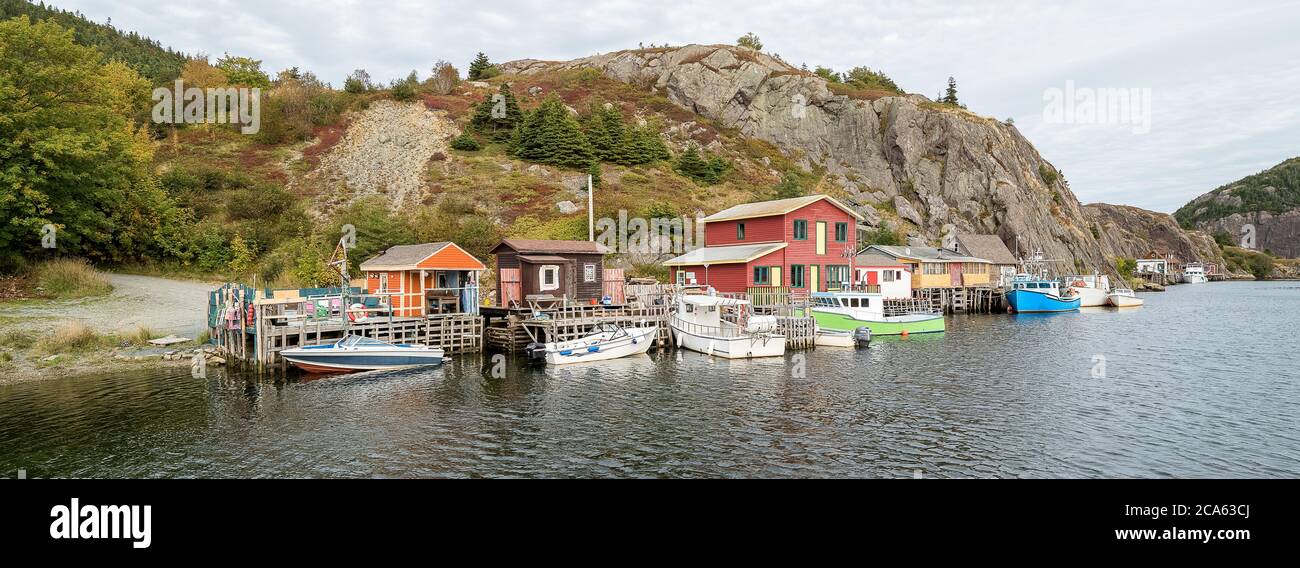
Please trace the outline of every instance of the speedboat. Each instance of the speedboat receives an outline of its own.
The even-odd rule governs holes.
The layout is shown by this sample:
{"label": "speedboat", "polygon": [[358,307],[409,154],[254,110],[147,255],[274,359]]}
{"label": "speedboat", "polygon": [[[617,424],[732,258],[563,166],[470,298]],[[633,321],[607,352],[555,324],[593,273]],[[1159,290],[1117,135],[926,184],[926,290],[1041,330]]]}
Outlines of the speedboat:
{"label": "speedboat", "polygon": [[1137,297],[1133,290],[1126,288],[1117,288],[1110,292],[1107,297],[1109,305],[1119,308],[1128,307],[1138,307],[1144,305],[1144,300]]}
{"label": "speedboat", "polygon": [[879,293],[845,292],[816,292],[811,295],[811,310],[819,329],[850,334],[863,327],[870,328],[870,335],[877,336],[940,332],[945,331],[945,320],[943,314],[936,311],[913,311],[886,315],[883,296]]}
{"label": "speedboat", "polygon": [[657,326],[627,328],[610,324],[601,324],[594,334],[568,341],[530,344],[525,351],[532,359],[544,359],[548,364],[558,365],[609,360],[646,353],[652,345],[658,330]]}
{"label": "speedboat", "polygon": [[1110,290],[1109,279],[1106,275],[1096,274],[1092,275],[1069,276],[1061,280],[1064,287],[1078,295],[1080,299],[1080,307],[1093,307],[1106,306],[1108,301],[1108,294]]}
{"label": "speedboat", "polygon": [[1019,274],[1013,279],[1010,289],[1005,293],[1008,304],[1013,311],[1020,313],[1061,312],[1074,311],[1080,307],[1081,301],[1080,297],[1068,289],[1062,292],[1058,281],[1033,276],[1028,274]]}
{"label": "speedboat", "polygon": [[389,343],[375,339],[350,334],[333,343],[287,349],[280,352],[281,356],[296,367],[311,373],[332,373],[404,368],[437,365],[443,361],[444,352],[441,348],[422,345]]}
{"label": "speedboat", "polygon": [[786,339],[780,328],[778,318],[770,315],[755,315],[748,300],[718,296],[714,294],[681,294],[676,301],[676,311],[673,315],[670,324],[677,345],[686,349],[729,359],[781,356],[785,353]]}

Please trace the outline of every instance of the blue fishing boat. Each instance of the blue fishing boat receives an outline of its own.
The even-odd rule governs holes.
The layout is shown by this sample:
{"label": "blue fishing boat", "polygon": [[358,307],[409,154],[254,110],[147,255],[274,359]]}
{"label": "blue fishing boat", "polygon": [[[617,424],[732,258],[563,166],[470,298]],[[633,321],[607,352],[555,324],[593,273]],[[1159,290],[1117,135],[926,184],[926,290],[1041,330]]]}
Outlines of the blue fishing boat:
{"label": "blue fishing boat", "polygon": [[1006,301],[1013,311],[1020,313],[1063,312],[1078,310],[1081,304],[1081,297],[1070,289],[1062,293],[1059,281],[1038,277],[1028,274],[1019,274],[1012,281],[1006,293]]}

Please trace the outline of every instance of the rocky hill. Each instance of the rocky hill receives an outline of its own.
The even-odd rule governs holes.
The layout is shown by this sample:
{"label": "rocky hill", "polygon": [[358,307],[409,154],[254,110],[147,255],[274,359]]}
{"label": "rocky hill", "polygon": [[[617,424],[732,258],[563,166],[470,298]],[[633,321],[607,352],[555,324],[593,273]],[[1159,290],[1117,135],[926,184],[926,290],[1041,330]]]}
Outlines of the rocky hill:
{"label": "rocky hill", "polygon": [[[915,241],[937,244],[948,231],[994,233],[1011,243],[1015,238],[1042,249],[1049,258],[1069,259],[1078,268],[1110,265],[1116,256],[1131,256],[1138,250],[1176,246],[1181,252],[1214,254],[1198,244],[1207,239],[1185,235],[1171,219],[1129,208],[1118,218],[1104,205],[1085,212],[1062,176],[1013,126],[919,96],[858,96],[836,93],[825,80],[768,55],[730,46],[691,45],[686,47],[623,51],[566,62],[518,61],[504,65],[505,73],[526,76],[578,69],[596,69],[606,76],[660,94],[678,106],[747,136],[770,142],[807,170],[824,170],[823,190],[846,197],[872,224],[900,229]],[[1140,217],[1140,226],[1123,225]]]}
{"label": "rocky hill", "polygon": [[1240,243],[1244,235],[1243,226],[1250,225],[1254,227],[1254,249],[1290,258],[1300,257],[1300,157],[1288,160],[1268,170],[1226,185],[1200,196],[1178,210],[1175,215],[1183,225],[1214,234],[1226,234],[1232,243]]}
{"label": "rocky hill", "polygon": [[1104,248],[1117,256],[1128,258],[1142,258],[1153,252],[1173,254],[1175,258],[1185,261],[1196,260],[1224,265],[1221,249],[1207,233],[1183,230],[1171,215],[1146,210],[1130,206],[1095,203],[1086,205],[1083,209],[1089,223],[1098,228],[1098,238]]}

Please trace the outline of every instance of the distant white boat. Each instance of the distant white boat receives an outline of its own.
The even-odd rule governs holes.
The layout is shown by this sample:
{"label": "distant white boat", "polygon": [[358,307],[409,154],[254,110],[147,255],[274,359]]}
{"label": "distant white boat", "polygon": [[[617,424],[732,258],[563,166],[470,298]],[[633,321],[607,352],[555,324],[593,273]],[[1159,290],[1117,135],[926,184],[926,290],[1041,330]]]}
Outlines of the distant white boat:
{"label": "distant white boat", "polygon": [[1069,290],[1077,294],[1081,302],[1079,307],[1091,307],[1106,306],[1108,302],[1108,294],[1110,290],[1110,284],[1107,275],[1070,276],[1062,279],[1063,285]]}
{"label": "distant white boat", "polygon": [[1199,263],[1188,263],[1184,268],[1182,279],[1183,283],[1195,284],[1209,282],[1203,265]]}
{"label": "distant white boat", "polygon": [[1107,296],[1107,300],[1110,305],[1118,308],[1129,307],[1138,307],[1144,305],[1144,300],[1137,297],[1133,290],[1125,288],[1118,288],[1111,291]]}
{"label": "distant white boat", "polygon": [[602,324],[594,334],[569,341],[530,345],[527,351],[530,357],[544,360],[551,365],[563,365],[588,362],[603,361],[646,353],[652,345],[658,328],[657,326],[627,328],[610,324]]}
{"label": "distant white boat", "polygon": [[755,315],[748,300],[711,295],[693,295],[681,294],[677,300],[677,308],[672,317],[671,326],[677,345],[686,349],[724,358],[736,359],[778,356],[784,355],[786,341],[775,316]]}

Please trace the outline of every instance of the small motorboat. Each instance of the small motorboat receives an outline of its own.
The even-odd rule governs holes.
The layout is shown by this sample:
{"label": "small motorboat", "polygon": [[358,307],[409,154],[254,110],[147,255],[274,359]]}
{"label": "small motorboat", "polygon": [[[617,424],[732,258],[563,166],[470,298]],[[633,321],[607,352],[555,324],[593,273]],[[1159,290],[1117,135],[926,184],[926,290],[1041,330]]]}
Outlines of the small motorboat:
{"label": "small motorboat", "polygon": [[646,353],[652,345],[658,330],[658,326],[640,327],[624,327],[611,324],[601,324],[593,335],[567,341],[548,343],[532,343],[524,350],[531,359],[545,360],[549,365],[561,365],[608,360]]}
{"label": "small motorboat", "polygon": [[677,308],[669,323],[678,347],[726,359],[742,359],[762,357],[779,357],[785,355],[786,339],[775,316],[754,314],[751,303],[744,299],[723,297],[711,293],[704,295],[680,294],[676,301]]}
{"label": "small motorboat", "polygon": [[1118,308],[1129,307],[1138,307],[1144,305],[1144,300],[1137,297],[1133,290],[1126,288],[1116,288],[1107,295],[1107,300],[1110,305]]}
{"label": "small motorboat", "polygon": [[441,364],[445,354],[441,348],[422,345],[388,343],[380,340],[349,334],[336,342],[328,344],[287,349],[280,352],[281,356],[295,366],[309,373],[339,373],[387,369],[397,369]]}
{"label": "small motorboat", "polygon": [[815,346],[840,347],[869,347],[873,331],[868,327],[864,326],[851,331],[845,331],[820,328],[816,329]]}

